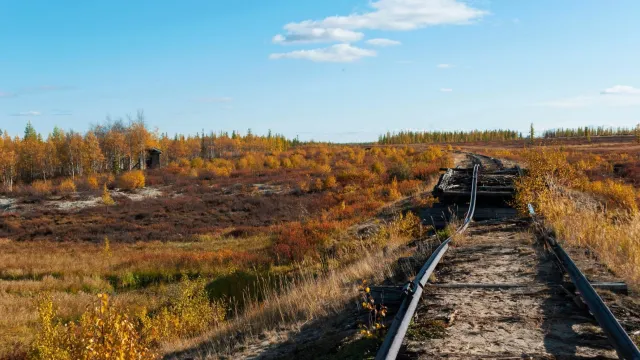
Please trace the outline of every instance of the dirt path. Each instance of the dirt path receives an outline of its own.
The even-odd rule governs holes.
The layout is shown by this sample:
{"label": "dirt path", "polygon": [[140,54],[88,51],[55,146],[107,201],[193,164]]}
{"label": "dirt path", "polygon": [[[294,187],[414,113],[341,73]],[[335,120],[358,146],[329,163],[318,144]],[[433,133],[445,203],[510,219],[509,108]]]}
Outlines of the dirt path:
{"label": "dirt path", "polygon": [[[584,358],[617,359],[616,355],[596,322],[572,301],[560,287],[563,278],[550,258],[527,230],[527,224],[519,221],[508,221],[494,224],[474,224],[469,230],[463,243],[449,250],[438,269],[435,284],[427,288],[413,324],[405,340],[406,349],[400,358],[432,359],[437,358]],[[472,288],[462,284],[518,284],[523,286],[508,288]]]}

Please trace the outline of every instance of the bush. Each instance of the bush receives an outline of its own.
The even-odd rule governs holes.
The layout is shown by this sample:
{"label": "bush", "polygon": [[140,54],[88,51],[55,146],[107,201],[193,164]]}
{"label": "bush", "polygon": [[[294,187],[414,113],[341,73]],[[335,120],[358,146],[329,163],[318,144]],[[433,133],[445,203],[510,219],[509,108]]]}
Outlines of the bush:
{"label": "bush", "polygon": [[317,178],[312,182],[311,187],[312,187],[311,190],[316,191],[322,191],[324,187],[324,183],[321,178]]}
{"label": "bush", "polygon": [[142,333],[147,341],[153,344],[158,344],[163,341],[172,340],[184,337],[190,337],[219,324],[225,320],[227,311],[227,304],[223,301],[210,302],[206,290],[206,284],[203,279],[191,280],[185,277],[180,284],[177,295],[153,317],[150,317],[144,309],[139,318],[142,325]]}
{"label": "bush", "polygon": [[409,180],[412,176],[412,172],[410,167],[404,162],[394,164],[388,171],[389,179],[394,179],[394,178],[398,181]]}
{"label": "bush", "polygon": [[420,162],[413,165],[412,170],[413,177],[420,180],[427,181],[431,179],[431,177],[438,175],[440,170],[440,166],[435,163],[430,163]]}
{"label": "bush", "polygon": [[412,195],[419,193],[422,189],[422,186],[423,182],[419,180],[404,180],[406,181],[402,181],[397,184],[397,189],[401,194],[405,196]]}
{"label": "bush", "polygon": [[379,175],[383,174],[386,170],[386,169],[383,163],[379,161],[377,161],[371,165],[371,171],[376,174]]}
{"label": "bush", "polygon": [[57,191],[62,194],[68,194],[76,192],[76,186],[73,180],[71,179],[64,179],[58,186]]}
{"label": "bush", "polygon": [[131,190],[145,187],[145,176],[143,172],[139,170],[135,170],[133,171],[127,172],[121,175],[118,180],[118,187],[125,190]]}
{"label": "bush", "polygon": [[38,306],[40,330],[31,348],[30,358],[41,360],[57,359],[61,360],[84,359],[120,359],[125,360],[158,358],[151,351],[133,323],[127,316],[120,313],[114,307],[110,305],[108,295],[100,294],[98,306],[84,313],[78,323],[71,322],[63,326],[55,322],[55,311],[50,297],[43,298]]}
{"label": "bush", "polygon": [[93,190],[97,190],[99,188],[99,184],[97,176],[93,175],[91,175],[86,178],[86,185],[89,189]]}
{"label": "bush", "polygon": [[195,169],[199,169],[203,167],[204,166],[204,162],[202,158],[198,157],[193,159],[192,159],[190,164],[191,168]]}
{"label": "bush", "polygon": [[383,188],[382,193],[383,198],[387,201],[393,201],[398,199],[402,196],[399,190],[398,189],[398,183],[396,179],[397,178],[393,178],[391,184],[387,185]]}
{"label": "bush", "polygon": [[281,160],[282,167],[286,168],[288,169],[293,168],[293,164],[289,158],[285,158]]}
{"label": "bush", "polygon": [[264,161],[264,164],[267,168],[272,169],[276,169],[280,168],[280,162],[276,157],[272,156],[267,156]]}
{"label": "bush", "polygon": [[103,187],[103,192],[101,198],[104,205],[109,206],[113,205],[116,203],[115,202],[111,196],[107,187],[105,183]]}
{"label": "bush", "polygon": [[335,176],[332,175],[325,178],[324,183],[324,188],[325,190],[330,189],[334,189],[337,185],[337,181]]}
{"label": "bush", "polygon": [[39,196],[43,196],[48,195],[51,193],[52,189],[51,183],[49,181],[39,180],[35,180],[31,185],[30,193],[33,195]]}

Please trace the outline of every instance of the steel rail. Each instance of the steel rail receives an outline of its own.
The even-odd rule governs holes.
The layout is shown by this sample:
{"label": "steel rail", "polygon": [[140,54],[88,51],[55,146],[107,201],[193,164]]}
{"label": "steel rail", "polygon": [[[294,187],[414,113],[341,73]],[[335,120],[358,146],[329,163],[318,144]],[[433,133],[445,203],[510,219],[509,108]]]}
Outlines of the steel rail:
{"label": "steel rail", "polygon": [[[607,306],[586,277],[580,270],[575,263],[558,242],[553,237],[547,236],[545,240],[573,282],[581,297],[588,307],[590,311],[606,334],[621,359],[634,360],[640,360],[640,352],[635,344]],[[535,218],[536,214],[532,205],[528,203],[528,208],[531,216]]]}
{"label": "steel rail", "polygon": [[447,250],[451,241],[454,236],[463,232],[467,229],[473,217],[475,211],[478,176],[480,165],[475,164],[473,170],[471,197],[469,207],[463,223],[456,233],[444,241],[433,253],[418,273],[413,281],[406,290],[406,295],[388,331],[384,341],[376,355],[376,360],[387,360],[396,359],[409,326],[417,307],[425,286],[432,273]]}

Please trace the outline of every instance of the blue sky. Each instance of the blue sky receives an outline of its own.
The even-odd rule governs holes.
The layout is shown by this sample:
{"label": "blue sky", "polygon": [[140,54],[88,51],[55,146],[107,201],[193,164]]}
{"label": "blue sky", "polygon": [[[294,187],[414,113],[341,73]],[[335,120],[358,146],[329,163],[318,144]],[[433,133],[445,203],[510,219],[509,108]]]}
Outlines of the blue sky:
{"label": "blue sky", "polygon": [[81,132],[110,115],[113,119],[144,109],[149,126],[171,134],[215,130],[265,131],[269,130],[306,139],[341,141],[374,141],[379,133],[404,129],[437,130],[511,128],[526,131],[532,121],[538,129],[591,125],[635,126],[640,120],[640,0],[331,0],[137,1],[0,0],[0,129],[20,134],[28,120],[41,132],[48,132],[56,125]]}

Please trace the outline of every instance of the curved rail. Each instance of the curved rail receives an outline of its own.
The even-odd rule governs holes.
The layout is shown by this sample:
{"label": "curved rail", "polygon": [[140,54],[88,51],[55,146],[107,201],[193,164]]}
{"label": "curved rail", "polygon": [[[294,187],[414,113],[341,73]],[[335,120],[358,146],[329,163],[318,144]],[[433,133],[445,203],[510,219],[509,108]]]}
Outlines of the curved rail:
{"label": "curved rail", "polygon": [[[636,360],[640,360],[640,352],[635,344],[597,293],[586,277],[579,269],[576,264],[556,240],[552,236],[544,239],[560,262],[562,266],[569,275],[580,295],[599,324],[606,334],[621,359]],[[536,216],[533,206],[528,203],[529,212],[532,217]]]}
{"label": "curved rail", "polygon": [[375,360],[390,359],[395,359],[399,351],[422,294],[424,286],[448,248],[451,241],[455,234],[459,234],[465,231],[469,225],[473,217],[475,211],[478,174],[480,166],[476,164],[473,169],[473,174],[470,204],[462,226],[456,232],[456,233],[444,241],[434,252],[423,266],[413,281],[406,290],[407,295],[404,299],[385,338],[383,343],[377,353]]}

